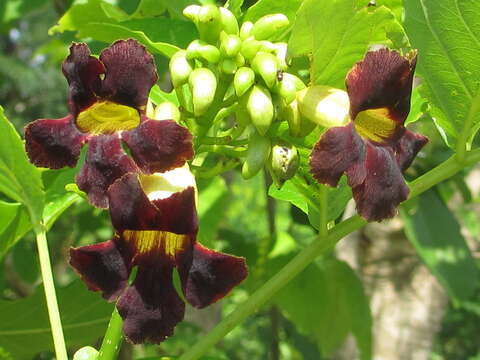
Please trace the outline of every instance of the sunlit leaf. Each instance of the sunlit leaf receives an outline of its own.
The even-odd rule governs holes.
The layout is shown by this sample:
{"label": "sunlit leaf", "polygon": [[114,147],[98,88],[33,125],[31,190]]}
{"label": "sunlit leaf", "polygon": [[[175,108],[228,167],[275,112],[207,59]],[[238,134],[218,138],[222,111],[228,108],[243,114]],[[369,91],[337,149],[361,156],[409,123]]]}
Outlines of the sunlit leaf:
{"label": "sunlit leaf", "polygon": [[305,0],[299,9],[289,42],[289,54],[294,57],[310,54],[312,55],[311,73],[311,81],[316,84],[328,85],[340,88],[344,88],[344,79],[350,68],[358,61],[362,59],[369,46],[375,44],[383,44],[393,46],[391,38],[402,39],[402,29],[390,10],[384,6],[374,7],[357,7],[357,3],[353,0],[335,0],[329,1]]}
{"label": "sunlit leaf", "polygon": [[402,209],[401,211],[405,224],[406,235],[415,248],[421,258],[446,289],[451,297],[456,300],[466,300],[476,288],[478,283],[478,269],[462,234],[459,224],[456,219],[434,190],[430,190],[419,197],[416,205],[408,210]]}
{"label": "sunlit leaf", "polygon": [[[446,133],[450,141],[450,145],[454,145],[462,130],[469,112],[472,107],[480,98],[475,99],[480,89],[480,32],[480,24],[478,16],[480,12],[480,2],[475,0],[405,0],[405,28],[413,46],[418,49],[419,55],[417,68],[419,74],[424,78],[423,95],[431,101],[432,113],[437,123]],[[473,117],[473,127],[470,131],[470,139],[480,124],[480,110]]]}

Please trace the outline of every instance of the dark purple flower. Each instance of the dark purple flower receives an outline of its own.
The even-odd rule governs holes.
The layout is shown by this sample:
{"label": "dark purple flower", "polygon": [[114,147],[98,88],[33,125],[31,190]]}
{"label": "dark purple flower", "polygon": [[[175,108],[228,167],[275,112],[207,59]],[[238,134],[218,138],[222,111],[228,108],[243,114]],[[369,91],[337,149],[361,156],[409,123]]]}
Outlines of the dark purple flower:
{"label": "dark purple flower", "polygon": [[[25,129],[26,148],[29,158],[35,165],[55,169],[67,166],[74,167],[78,160],[83,144],[90,143],[85,163],[77,178],[78,187],[87,193],[92,204],[104,208],[108,207],[107,188],[118,178],[127,172],[138,171],[149,173],[166,171],[180,166],[193,157],[192,138],[187,129],[170,120],[160,121],[149,119],[145,113],[150,88],[156,83],[157,76],[153,58],[135,39],[115,41],[110,47],[103,50],[98,58],[91,56],[88,46],[84,43],[72,44],[69,55],[64,61],[62,69],[69,85],[69,101],[70,115],[60,119],[41,119],[28,124]],[[131,150],[131,157],[122,149],[122,142]]]}
{"label": "dark purple flower", "polygon": [[[248,275],[244,259],[211,250],[195,241],[198,229],[193,176],[185,173],[185,169],[181,168],[163,174],[145,175],[130,173],[116,180],[108,190],[110,216],[116,232],[113,239],[103,243],[71,249],[71,264],[92,291],[101,291],[108,301],[117,301],[117,308],[124,321],[124,335],[133,343],[153,342],[157,344],[173,334],[174,326],[184,318],[185,304],[174,288],[172,276],[175,267],[178,271],[183,294],[188,302],[195,307],[202,308],[222,298]],[[135,278],[129,286],[128,279],[134,266],[138,269]],[[172,174],[181,174],[183,185],[172,181]]]}
{"label": "dark purple flower", "polygon": [[356,64],[347,75],[346,85],[350,103],[350,117],[352,121],[345,126],[331,128],[324,133],[312,151],[310,161],[311,172],[318,182],[336,187],[341,176],[346,173],[360,215],[370,221],[378,221],[395,216],[398,205],[408,197],[409,191],[402,174],[408,168],[418,152],[428,142],[428,138],[405,129],[404,124],[409,112],[412,84],[416,62],[416,52],[404,57],[397,52],[386,49],[367,52],[364,59]]}

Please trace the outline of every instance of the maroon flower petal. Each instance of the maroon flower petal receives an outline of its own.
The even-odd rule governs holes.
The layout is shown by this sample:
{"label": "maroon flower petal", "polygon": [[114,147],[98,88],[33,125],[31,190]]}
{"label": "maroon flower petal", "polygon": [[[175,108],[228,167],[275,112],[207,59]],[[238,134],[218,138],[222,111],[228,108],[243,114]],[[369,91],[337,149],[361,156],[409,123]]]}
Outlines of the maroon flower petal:
{"label": "maroon flower petal", "polygon": [[80,189],[84,191],[88,194],[89,201],[95,206],[107,209],[108,205],[107,189],[117,179],[129,172],[134,172],[139,170],[131,158],[122,149],[120,140],[116,134],[112,135],[103,135],[95,136],[91,138],[85,163],[79,174],[77,176],[76,181]]}
{"label": "maroon flower petal", "polygon": [[184,318],[185,305],[177,293],[173,285],[172,276],[172,267],[168,266],[156,265],[158,266],[148,267],[139,266],[135,281],[125,292],[120,298],[117,304],[117,308],[121,316],[124,320],[123,330],[127,339],[135,344],[146,342],[146,341],[158,344],[173,334],[174,326]]}
{"label": "maroon flower petal", "polygon": [[192,137],[188,130],[172,120],[163,120],[161,121],[144,118],[141,124],[133,130],[122,133],[122,137],[131,150],[133,157],[140,168],[147,173],[164,172],[182,166],[185,162],[193,157]]}
{"label": "maroon flower petal", "polygon": [[127,174],[116,181],[110,188],[108,193],[112,223],[117,231],[130,230],[151,230],[166,231],[178,234],[196,235],[198,227],[197,216],[195,206],[195,192],[193,187],[188,187],[184,191],[175,193],[168,198],[150,201],[144,191],[141,185],[137,174]]}
{"label": "maroon flower petal", "polygon": [[356,204],[358,213],[368,221],[380,221],[395,216],[397,206],[403,201],[407,199],[409,192],[397,163],[393,152],[390,148],[386,147],[375,146],[367,142],[365,164],[366,170],[366,177],[363,183],[357,186],[353,187],[353,194]]}
{"label": "maroon flower petal", "polygon": [[234,256],[214,251],[204,247],[200,243],[195,243],[193,251],[193,258],[190,266],[179,266],[179,270],[184,294],[189,303],[195,307],[202,308],[211,304],[222,298],[247,277],[248,273],[247,267],[244,258]]}
{"label": "maroon flower petal", "polygon": [[96,58],[90,55],[90,51],[87,45],[83,43],[73,43],[70,48],[70,53],[63,63],[62,70],[69,84],[69,106],[72,113],[75,116],[82,110],[93,104],[96,100],[95,93],[100,87],[101,80],[100,75],[105,73],[105,69],[102,63]]}
{"label": "maroon flower petal", "polygon": [[369,109],[386,108],[389,110],[389,116],[399,124],[403,124],[410,110],[410,99],[414,72],[416,64],[416,53],[405,57],[401,56],[398,52],[385,49],[368,52],[363,60],[357,63],[347,75],[346,82],[347,90],[350,101],[350,115],[353,120],[359,112]]}
{"label": "maroon flower petal", "polygon": [[128,278],[130,271],[130,259],[118,238],[113,240],[88,246],[70,249],[70,263],[75,270],[79,273],[82,279],[91,291],[101,291],[104,298],[110,301],[116,300],[127,285]]}
{"label": "maroon flower petal", "polygon": [[395,157],[398,165],[401,171],[403,172],[409,167],[419,151],[428,143],[428,138],[422,135],[414,133],[408,130],[405,130],[404,134],[394,146],[395,153]]}
{"label": "maroon flower petal", "polygon": [[147,102],[150,89],[154,85],[157,80],[157,74],[153,58],[140,43],[133,39],[116,41],[108,48],[102,51],[100,55],[100,59],[105,66],[106,70],[105,75],[99,95],[115,102],[143,110]]}
{"label": "maroon flower petal", "polygon": [[[337,186],[341,176],[355,164],[363,162],[365,154],[365,145],[363,141],[355,131],[353,122],[343,127],[337,127],[331,128],[324,133],[313,149],[310,158],[310,164],[311,172],[315,179],[320,183],[329,185],[333,187]],[[365,174],[359,171],[352,171],[351,177],[356,179],[355,183],[363,182]]]}
{"label": "maroon flower petal", "polygon": [[43,119],[37,120],[29,124],[25,128],[25,144],[26,150],[31,162],[37,166],[58,169],[67,166],[74,167],[78,160],[82,146],[87,139],[87,136],[78,131],[73,122],[73,117],[71,115],[60,119]]}

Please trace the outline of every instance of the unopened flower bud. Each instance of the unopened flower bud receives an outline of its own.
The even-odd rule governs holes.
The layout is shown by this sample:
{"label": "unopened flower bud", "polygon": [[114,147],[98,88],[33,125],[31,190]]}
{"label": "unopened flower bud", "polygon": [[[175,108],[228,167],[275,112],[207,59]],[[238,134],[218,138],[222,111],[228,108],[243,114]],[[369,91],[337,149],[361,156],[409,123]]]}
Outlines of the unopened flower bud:
{"label": "unopened flower bud", "polygon": [[273,179],[278,187],[282,186],[284,182],[288,180],[293,177],[298,169],[299,165],[299,159],[298,152],[295,146],[287,146],[275,145],[272,149],[271,156],[271,160],[270,167]]}
{"label": "unopened flower bud", "polygon": [[253,70],[248,67],[240,67],[236,72],[234,78],[234,88],[237,96],[239,97],[246,93],[251,87],[254,83],[255,79],[255,75]]}
{"label": "unopened flower bud", "polygon": [[238,35],[239,31],[238,21],[237,20],[234,14],[229,10],[223,7],[219,7],[221,22],[223,31],[224,31],[228,34],[233,34]]}
{"label": "unopened flower bud", "polygon": [[252,29],[251,34],[258,40],[262,40],[269,39],[278,34],[289,25],[289,19],[283,14],[279,13],[277,14],[272,14],[264,16],[256,21]]}
{"label": "unopened flower bud", "polygon": [[186,56],[188,60],[198,58],[202,58],[211,63],[217,63],[220,58],[220,50],[216,47],[205,42],[200,40],[194,40],[188,45],[187,50]]}
{"label": "unopened flower bud", "polygon": [[264,52],[258,52],[252,61],[251,65],[252,69],[262,77],[268,87],[271,88],[275,85],[278,69],[278,63],[276,57],[272,54]]}
{"label": "unopened flower bud", "polygon": [[237,66],[237,67],[241,67],[245,65],[245,60],[244,56],[240,53],[238,53],[235,58],[235,62]]}
{"label": "unopened flower bud", "polygon": [[246,21],[248,22],[245,22],[241,25],[239,34],[241,39],[241,40],[245,40],[251,36],[251,32],[254,24],[252,22]]}
{"label": "unopened flower bud", "polygon": [[242,167],[242,177],[245,179],[250,179],[260,171],[269,157],[271,149],[271,142],[269,138],[262,136],[255,132],[250,135],[248,145],[247,156],[245,161]]}
{"label": "unopened flower bud", "polygon": [[98,350],[90,346],[85,346],[76,351],[73,357],[73,360],[93,360],[97,359],[98,355]]}
{"label": "unopened flower bud", "polygon": [[321,85],[316,85],[303,89],[297,93],[298,108],[301,114],[310,120],[327,128],[344,125],[348,122],[349,116],[349,101],[348,94],[343,90]]}
{"label": "unopened flower bud", "polygon": [[202,5],[198,14],[198,22],[197,26],[201,39],[211,44],[215,44],[218,39],[220,33],[222,29],[222,25],[220,11],[217,6],[212,4]]}
{"label": "unopened flower bud", "polygon": [[259,85],[254,85],[250,91],[248,95],[247,106],[247,110],[250,116],[252,122],[261,136],[265,135],[269,128],[273,120],[274,114],[274,110],[272,101],[270,93],[267,89]]}
{"label": "unopened flower bud", "polygon": [[247,39],[243,41],[241,45],[240,52],[247,60],[251,61],[260,50],[262,46],[261,42],[254,39]]}
{"label": "unopened flower bud", "polygon": [[285,102],[287,104],[289,104],[296,99],[296,92],[297,90],[295,80],[290,76],[284,76],[288,74],[286,73],[282,73],[281,78],[275,85],[275,89],[276,93],[278,93]]}
{"label": "unopened flower bud", "polygon": [[208,109],[214,99],[217,83],[215,75],[212,71],[206,68],[200,68],[193,70],[189,77],[189,85],[191,90],[193,103],[193,108],[195,116],[199,116],[204,114]]}
{"label": "unopened flower bud", "polygon": [[234,59],[228,58],[227,59],[223,59],[220,63],[220,70],[224,73],[228,75],[234,75],[237,70],[237,66]]}
{"label": "unopened flower bud", "polygon": [[303,137],[309,134],[316,127],[316,123],[313,122],[302,116],[299,111],[298,108],[297,100],[295,100],[283,108],[279,115],[280,120],[284,120],[288,122],[290,134],[295,137]]}
{"label": "unopened flower bud", "polygon": [[172,82],[174,87],[178,87],[184,84],[188,81],[189,76],[193,69],[186,57],[186,50],[180,50],[173,55],[170,60],[169,64],[169,68]]}
{"label": "unopened flower bud", "polygon": [[221,53],[228,57],[233,57],[237,55],[239,53],[241,46],[242,43],[240,39],[237,35],[231,35],[225,34],[227,35],[222,36],[221,44],[220,45],[220,49]]}
{"label": "unopened flower bud", "polygon": [[279,69],[284,70],[286,70],[288,67],[286,60],[288,46],[287,43],[283,42],[278,42],[273,44],[274,48],[274,52],[273,52],[277,59],[279,65]]}
{"label": "unopened flower bud", "polygon": [[196,5],[190,5],[183,9],[183,15],[191,20],[195,23],[199,22],[198,21],[198,15],[200,11],[201,7],[202,6]]}
{"label": "unopened flower bud", "polygon": [[180,118],[180,112],[177,106],[173,103],[169,101],[166,101],[161,103],[156,107],[154,115],[154,119],[157,120],[173,120],[177,122],[179,122]]}

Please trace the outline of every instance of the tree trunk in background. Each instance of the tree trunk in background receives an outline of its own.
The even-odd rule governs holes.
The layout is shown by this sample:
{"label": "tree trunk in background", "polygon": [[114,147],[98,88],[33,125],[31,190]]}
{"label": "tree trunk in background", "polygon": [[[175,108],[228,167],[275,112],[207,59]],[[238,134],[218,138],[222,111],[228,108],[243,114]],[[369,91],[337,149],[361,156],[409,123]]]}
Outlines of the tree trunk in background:
{"label": "tree trunk in background", "polygon": [[[402,224],[399,218],[379,224],[375,223],[368,224],[361,232],[353,233],[341,241],[337,247],[337,256],[350,264],[361,278],[370,301],[373,320],[373,335],[374,339],[373,352],[375,360],[429,360],[436,333],[440,328],[442,319],[447,307],[448,299],[444,290],[427,268],[423,265],[402,231]],[[352,360],[359,357],[353,340],[349,339],[343,347],[335,354],[334,359],[343,360]]]}

